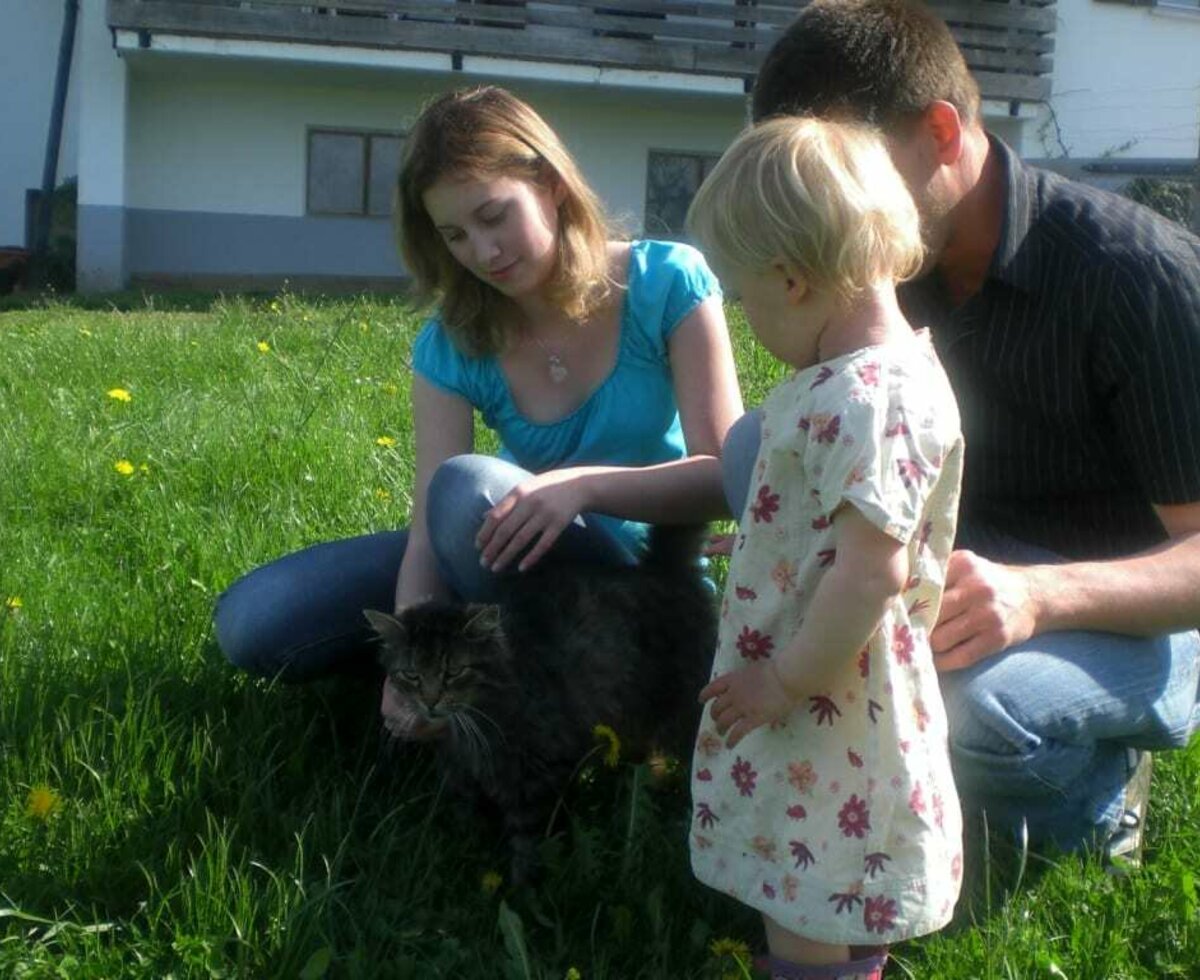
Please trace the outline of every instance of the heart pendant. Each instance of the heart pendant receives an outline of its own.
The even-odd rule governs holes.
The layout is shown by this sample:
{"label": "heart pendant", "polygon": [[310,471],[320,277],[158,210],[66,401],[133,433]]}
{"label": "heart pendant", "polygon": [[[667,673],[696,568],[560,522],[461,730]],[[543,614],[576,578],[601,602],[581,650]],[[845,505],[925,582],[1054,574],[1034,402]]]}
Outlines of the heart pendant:
{"label": "heart pendant", "polygon": [[550,355],[548,361],[548,371],[550,379],[554,384],[560,384],[564,382],[568,376],[569,372],[567,367],[557,355]]}

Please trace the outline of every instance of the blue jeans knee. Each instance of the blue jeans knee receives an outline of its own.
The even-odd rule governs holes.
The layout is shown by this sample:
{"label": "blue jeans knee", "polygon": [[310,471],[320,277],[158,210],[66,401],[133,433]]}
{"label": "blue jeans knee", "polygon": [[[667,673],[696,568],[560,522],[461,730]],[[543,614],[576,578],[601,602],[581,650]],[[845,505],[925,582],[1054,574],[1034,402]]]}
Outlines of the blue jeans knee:
{"label": "blue jeans knee", "polygon": [[481,567],[476,537],[488,511],[529,474],[516,465],[494,457],[481,454],[463,454],[446,459],[434,472],[427,491],[426,524],[430,542],[443,579],[457,596],[474,600],[492,598],[496,586],[495,574]]}

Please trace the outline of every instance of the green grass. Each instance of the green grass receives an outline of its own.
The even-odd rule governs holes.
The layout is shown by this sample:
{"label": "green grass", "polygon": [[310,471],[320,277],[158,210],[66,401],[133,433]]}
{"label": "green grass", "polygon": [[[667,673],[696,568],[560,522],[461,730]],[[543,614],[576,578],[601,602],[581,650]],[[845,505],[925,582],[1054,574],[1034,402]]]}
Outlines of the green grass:
{"label": "green grass", "polygon": [[[712,940],[727,937],[760,947],[755,917],[691,881],[686,863],[684,786],[652,787],[644,769],[591,770],[565,799],[563,831],[544,843],[549,874],[534,893],[486,892],[482,877],[506,863],[495,836],[455,819],[419,746],[389,758],[378,753],[375,691],[362,682],[330,681],[294,689],[252,680],[226,666],[212,640],[209,614],[220,589],[254,565],[318,540],[405,524],[412,459],[406,359],[417,320],[402,307],[379,299],[305,300],[284,296],[163,302],[131,298],[90,309],[54,302],[0,313],[0,877],[0,977],[345,977],[564,978],[573,966],[585,980],[744,976],[731,958],[711,955]],[[1197,876],[1200,871],[1200,744],[1157,761],[1147,869],[1125,880],[1111,880],[1090,860],[1033,861],[1020,882],[1011,849],[997,844],[978,867],[955,929],[898,947],[889,977],[1148,978],[1200,976]],[[779,371],[753,344],[734,310],[735,341],[748,404],[758,401]],[[48,815],[29,812],[32,789],[54,793]],[[107,396],[116,387],[131,393],[128,403]]]}

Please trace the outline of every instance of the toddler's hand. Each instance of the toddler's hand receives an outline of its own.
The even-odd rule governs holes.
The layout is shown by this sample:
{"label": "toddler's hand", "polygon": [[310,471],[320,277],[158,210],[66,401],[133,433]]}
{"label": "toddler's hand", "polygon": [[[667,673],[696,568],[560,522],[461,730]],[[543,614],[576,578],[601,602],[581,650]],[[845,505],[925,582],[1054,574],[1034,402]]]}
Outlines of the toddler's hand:
{"label": "toddler's hand", "polygon": [[730,557],[732,554],[736,538],[735,534],[718,533],[709,535],[702,546],[702,554],[709,557],[718,556]]}
{"label": "toddler's hand", "polygon": [[699,697],[702,702],[713,699],[710,711],[720,735],[727,735],[726,745],[732,749],[750,732],[763,725],[783,720],[795,708],[795,703],[784,687],[774,663],[768,659],[750,663],[739,669],[715,678],[701,691]]}

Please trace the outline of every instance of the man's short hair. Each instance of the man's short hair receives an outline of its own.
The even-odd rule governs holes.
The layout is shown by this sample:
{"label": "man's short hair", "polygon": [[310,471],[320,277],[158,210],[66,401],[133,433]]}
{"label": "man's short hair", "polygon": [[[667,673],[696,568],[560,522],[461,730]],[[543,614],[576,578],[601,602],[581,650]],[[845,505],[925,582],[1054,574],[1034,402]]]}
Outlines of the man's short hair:
{"label": "man's short hair", "polygon": [[804,9],[769,51],[757,78],[752,99],[752,117],[756,121],[775,115],[844,115],[888,129],[919,116],[936,100],[953,104],[965,124],[978,118],[980,99],[978,86],[946,24],[925,6],[913,0],[815,0]]}

